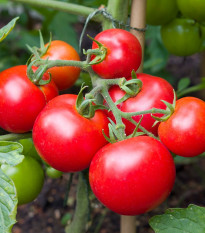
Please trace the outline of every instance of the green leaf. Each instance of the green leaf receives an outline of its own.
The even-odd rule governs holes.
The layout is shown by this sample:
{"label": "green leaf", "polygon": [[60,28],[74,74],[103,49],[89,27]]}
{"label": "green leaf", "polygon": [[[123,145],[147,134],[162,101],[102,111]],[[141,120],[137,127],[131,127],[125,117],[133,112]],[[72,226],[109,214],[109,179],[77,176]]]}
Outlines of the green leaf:
{"label": "green leaf", "polygon": [[190,79],[187,77],[180,79],[180,81],[178,83],[177,90],[178,92],[183,90],[187,88],[190,84]]}
{"label": "green leaf", "polygon": [[23,160],[24,156],[22,154],[23,150],[23,146],[20,143],[7,141],[0,141],[0,164],[8,164],[14,166],[18,164]]}
{"label": "green leaf", "polygon": [[0,42],[4,40],[6,37],[12,30],[15,26],[16,22],[19,18],[20,17],[17,17],[12,20],[6,25],[0,29]]}
{"label": "green leaf", "polygon": [[0,232],[5,233],[10,233],[13,225],[16,223],[15,216],[16,218],[17,203],[17,199],[16,190],[13,181],[0,170],[0,194],[1,198],[0,207]]}
{"label": "green leaf", "polygon": [[192,204],[185,208],[175,208],[166,210],[165,214],[152,217],[149,222],[150,226],[154,229],[155,233],[204,233],[205,231],[205,207],[200,207]]}
{"label": "green leaf", "polygon": [[89,193],[89,188],[87,174],[85,174],[85,171],[79,173],[78,187],[77,190],[77,199],[76,197],[77,202],[74,216],[73,220],[70,225],[67,226],[65,230],[66,233],[84,233],[86,230],[86,226],[88,222],[90,212]]}

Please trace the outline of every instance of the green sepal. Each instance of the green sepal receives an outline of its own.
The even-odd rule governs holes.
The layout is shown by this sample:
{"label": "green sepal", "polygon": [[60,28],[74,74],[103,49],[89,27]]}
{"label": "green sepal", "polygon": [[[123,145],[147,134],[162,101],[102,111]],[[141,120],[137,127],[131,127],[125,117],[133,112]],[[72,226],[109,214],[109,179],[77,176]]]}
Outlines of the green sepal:
{"label": "green sepal", "polygon": [[[144,135],[144,132],[137,132],[139,128],[139,127],[141,124],[143,118],[143,114],[142,116],[137,124],[135,124],[136,126],[132,134],[127,137],[128,138],[136,137],[139,136]],[[130,121],[133,123],[135,122],[131,117]]]}
{"label": "green sepal", "polygon": [[174,113],[176,104],[176,94],[174,90],[173,89],[174,95],[173,103],[171,105],[169,102],[162,100],[161,101],[168,107],[166,108],[167,114],[165,114],[161,117],[157,117],[152,114],[150,115],[156,120],[152,126],[153,127],[159,122],[163,122],[168,120],[173,113]]}
{"label": "green sepal", "polygon": [[32,47],[27,44],[26,47],[27,45],[28,50],[32,53],[31,57],[37,59],[41,59],[39,58],[46,54],[47,51],[51,44],[52,38],[52,34],[50,34],[50,38],[47,46],[45,46],[44,40],[42,34],[40,30],[39,30],[40,46],[40,48],[39,48],[35,46]]}
{"label": "green sepal", "polygon": [[88,55],[95,55],[95,57],[91,62],[90,60],[89,65],[93,65],[101,63],[105,58],[107,53],[107,48],[102,44],[98,41],[91,37],[92,36],[87,35],[90,39],[96,43],[97,43],[97,44],[99,48],[97,49],[93,49],[92,51],[92,49],[85,51],[84,49],[84,54],[86,55],[90,54]]}
{"label": "green sepal", "polygon": [[130,95],[130,97],[133,97],[137,95],[140,91],[142,87],[142,81],[138,79],[137,78],[136,73],[132,71],[132,76],[133,76],[131,80],[122,80],[124,81],[120,83],[119,86],[122,90],[126,92],[126,94]]}
{"label": "green sepal", "polygon": [[47,64],[42,65],[41,64],[35,72],[32,70],[32,66],[35,64],[36,60],[32,60],[34,61],[31,61],[29,65],[27,67],[27,75],[28,77],[31,81],[32,82],[36,85],[45,85],[49,83],[50,83],[51,79],[51,75],[49,72],[49,79],[47,80],[43,80],[42,78],[44,74],[47,70],[48,68]]}

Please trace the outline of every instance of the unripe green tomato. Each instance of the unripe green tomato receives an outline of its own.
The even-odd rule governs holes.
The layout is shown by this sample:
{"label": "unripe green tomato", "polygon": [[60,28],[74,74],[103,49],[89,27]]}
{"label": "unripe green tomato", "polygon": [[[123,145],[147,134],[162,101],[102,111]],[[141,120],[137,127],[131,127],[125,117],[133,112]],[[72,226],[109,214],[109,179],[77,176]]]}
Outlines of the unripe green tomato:
{"label": "unripe green tomato", "polygon": [[46,167],[46,172],[47,176],[53,179],[56,179],[61,177],[63,173],[62,172],[51,167]]}
{"label": "unripe green tomato", "polygon": [[34,200],[39,194],[42,189],[44,182],[44,173],[43,169],[39,163],[36,160],[29,156],[25,156],[24,160],[19,164],[13,167],[14,166],[6,165],[2,165],[1,167],[2,171],[12,179],[14,183],[16,188],[18,201],[18,205],[25,204],[30,202]]}
{"label": "unripe green tomato", "polygon": [[177,5],[176,0],[147,0],[146,13],[146,23],[152,25],[163,25],[169,22],[176,17],[177,13],[178,13],[178,9]]}
{"label": "unripe green tomato", "polygon": [[177,0],[178,7],[181,12],[185,17],[193,19],[199,22],[205,22],[205,1],[203,0]]}
{"label": "unripe green tomato", "polygon": [[28,138],[24,139],[20,139],[19,142],[23,147],[23,151],[22,154],[26,156],[27,156],[27,155],[32,157],[39,161],[40,162],[42,161],[37,152],[34,146],[32,138]]}
{"label": "unripe green tomato", "polygon": [[199,52],[202,45],[203,40],[201,30],[201,28],[199,24],[194,22],[194,20],[182,18],[175,18],[174,20],[167,24],[162,26],[161,29],[161,37],[164,45],[169,52],[174,55],[179,56],[188,56],[196,53]]}
{"label": "unripe green tomato", "polygon": [[205,26],[201,25],[202,39],[203,40],[202,43],[200,50],[200,51],[204,51],[205,49]]}

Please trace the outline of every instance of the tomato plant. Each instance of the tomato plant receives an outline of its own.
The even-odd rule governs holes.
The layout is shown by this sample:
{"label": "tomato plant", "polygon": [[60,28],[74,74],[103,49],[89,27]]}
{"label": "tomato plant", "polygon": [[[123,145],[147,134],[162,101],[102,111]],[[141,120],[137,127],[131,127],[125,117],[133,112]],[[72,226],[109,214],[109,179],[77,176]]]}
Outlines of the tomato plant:
{"label": "tomato plant", "polygon": [[205,22],[205,13],[204,15],[205,9],[205,1],[203,0],[177,0],[178,7],[181,12],[184,16],[195,20],[201,22]]}
{"label": "tomato plant", "polygon": [[[142,81],[143,85],[141,91],[134,97],[130,98],[122,103],[117,105],[120,110],[124,112],[135,112],[142,111],[154,108],[166,109],[166,105],[160,100],[164,100],[172,104],[174,98],[173,87],[165,79],[147,74],[142,73],[138,73],[137,78]],[[158,123],[153,127],[155,120],[149,113],[143,116],[141,124],[144,128],[153,133],[157,136]],[[124,96],[125,92],[115,85],[110,88],[109,91],[111,98],[115,102]],[[127,135],[132,133],[136,126],[126,119],[122,119],[126,127],[126,131]],[[137,123],[141,119],[142,115],[134,116],[132,117]],[[114,120],[112,112],[108,111],[108,116],[113,120]],[[160,114],[153,114],[158,117],[163,116]]]}
{"label": "tomato plant", "polygon": [[175,178],[175,166],[171,155],[167,149],[157,140],[147,136],[137,136],[139,137],[129,139],[112,144],[108,144],[97,152],[92,161],[90,166],[89,175],[90,184],[93,191],[97,198],[106,206],[115,212],[125,215],[136,215],[144,213],[156,207],[166,199],[170,192],[173,186]]}
{"label": "tomato plant", "polygon": [[9,165],[2,165],[1,168],[5,174],[7,174],[13,181],[15,185],[17,192],[18,201],[18,205],[20,205],[28,203],[34,200],[39,194],[43,186],[44,182],[44,173],[43,169],[39,163],[33,158],[29,156],[25,156],[24,160],[19,164],[13,167]]}
{"label": "tomato plant", "polygon": [[161,29],[161,37],[164,44],[164,45],[170,53],[179,56],[188,56],[193,54],[199,52],[202,45],[203,38],[201,34],[201,26],[193,20],[189,19],[181,18],[176,18],[167,24],[162,26]]}
{"label": "tomato plant", "polygon": [[[134,68],[135,72],[139,67],[141,63],[142,55],[141,45],[138,40],[134,35],[127,31],[120,29],[110,29],[100,32],[94,39],[98,41],[107,49],[107,53],[105,59],[100,63],[92,66],[93,70],[100,76],[103,78],[108,79],[124,77],[127,78],[131,76],[131,72]],[[92,47],[94,49],[98,48],[97,44],[94,40]]]}
{"label": "tomato plant", "polygon": [[[43,92],[34,84],[29,80],[26,73],[27,69],[27,65],[19,65],[5,70],[0,73],[0,127],[7,131],[17,133],[21,133],[29,131],[32,129],[34,122],[37,116],[46,104],[46,100],[48,100],[58,94],[58,91],[52,82],[42,87]],[[47,73],[44,77],[45,79],[49,78]]]}
{"label": "tomato plant", "polygon": [[173,114],[167,121],[160,123],[158,131],[160,138],[162,142],[169,150],[178,155],[186,157],[191,157],[199,155],[205,151],[205,123],[204,119],[205,109],[205,103],[204,101],[194,97],[185,97],[177,100],[175,110]]}
{"label": "tomato plant", "polygon": [[[57,86],[59,90],[64,90],[72,86],[75,82],[79,76],[81,70],[77,67],[71,66],[63,66],[59,67],[53,67],[47,70],[51,73],[52,78]],[[56,40],[52,41],[46,52],[42,57],[42,59],[57,60],[75,60],[79,61],[81,59],[80,58],[77,52],[72,46],[65,42],[60,40]],[[48,44],[44,45],[48,47]]]}
{"label": "tomato plant", "polygon": [[85,118],[78,113],[75,104],[77,97],[76,95],[68,94],[64,95],[61,95],[51,100],[41,112],[35,122],[33,129],[33,138],[34,144],[40,156],[51,166],[59,171],[68,172],[80,171],[88,167],[92,158],[97,151],[99,149],[107,143],[102,133],[103,128],[107,134],[108,130],[108,121],[106,116],[101,110],[97,110],[94,117],[90,119]]}
{"label": "tomato plant", "polygon": [[177,0],[147,0],[146,13],[146,23],[147,23],[151,25],[163,25],[168,23],[177,16],[178,9],[176,1]]}

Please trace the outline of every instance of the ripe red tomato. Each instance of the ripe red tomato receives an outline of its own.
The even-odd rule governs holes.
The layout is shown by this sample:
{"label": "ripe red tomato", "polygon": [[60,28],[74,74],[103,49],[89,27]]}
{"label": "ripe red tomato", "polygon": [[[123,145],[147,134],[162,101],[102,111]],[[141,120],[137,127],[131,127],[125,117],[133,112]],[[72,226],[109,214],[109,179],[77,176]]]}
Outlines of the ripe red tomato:
{"label": "ripe red tomato", "polygon": [[[51,73],[52,78],[57,86],[59,90],[64,90],[72,86],[75,82],[79,76],[80,72],[80,68],[71,66],[66,66],[62,67],[53,67],[47,70]],[[73,60],[80,61],[80,58],[77,52],[72,46],[67,43],[63,41],[57,40],[51,42],[50,46],[47,51],[47,52],[40,58],[45,59],[49,58],[49,60]]]}
{"label": "ripe red tomato", "polygon": [[[48,99],[52,98],[46,94],[44,95],[42,91],[28,79],[27,74],[26,76],[27,66],[25,65],[19,65],[21,66],[16,66],[5,70],[0,73],[0,127],[7,131],[15,133],[21,133],[29,131],[32,129],[34,122],[37,116],[46,104],[46,98]],[[50,84],[47,84],[43,89],[50,90]]]}
{"label": "ripe red tomato", "polygon": [[44,173],[43,169],[39,163],[33,158],[29,156],[25,156],[24,160],[19,164],[13,167],[14,166],[6,165],[2,165],[1,168],[4,172],[6,174],[12,179],[15,185],[17,193],[18,201],[18,205],[20,205],[28,203],[34,200],[38,196],[42,189],[44,182]]}
{"label": "ripe red tomato", "polygon": [[193,54],[199,52],[202,45],[203,39],[203,37],[201,31],[201,26],[193,20],[189,19],[181,18],[175,18],[174,20],[167,24],[162,26],[161,29],[161,35],[164,45],[171,54],[179,56],[188,56]]}
{"label": "ripe red tomato", "polygon": [[[122,103],[117,105],[120,110],[124,112],[134,112],[148,110],[152,108],[166,109],[166,105],[160,100],[164,100],[170,103],[173,103],[174,96],[173,87],[164,79],[146,74],[142,73],[138,73],[137,78],[142,81],[143,85],[141,91],[134,97],[130,98]],[[153,133],[157,135],[158,124],[153,127],[155,120],[150,114],[146,114],[143,118],[141,124],[144,128]],[[110,95],[113,101],[115,102],[124,96],[125,92],[117,86],[112,86],[109,90]],[[131,134],[135,128],[135,125],[131,123],[127,120],[123,118],[123,122],[127,128],[125,130],[127,135]],[[137,123],[141,119],[141,115],[135,116],[133,118]],[[114,121],[114,117],[112,112],[108,112],[108,116]],[[163,116],[160,114],[153,114],[158,117]]]}
{"label": "ripe red tomato", "polygon": [[35,122],[33,129],[33,141],[38,153],[49,165],[58,170],[64,172],[73,172],[82,170],[88,167],[93,156],[99,149],[107,143],[102,133],[103,128],[107,134],[108,132],[108,121],[106,116],[102,110],[97,110],[94,117],[90,119],[85,118],[78,113],[75,104],[77,96],[70,94],[63,94],[51,100],[41,112]]}
{"label": "ripe red tomato", "polygon": [[177,155],[185,157],[191,157],[199,155],[205,151],[205,123],[204,119],[205,113],[205,103],[204,101],[194,97],[185,97],[178,100],[177,99],[175,111],[171,117],[166,121],[160,123],[158,130],[159,135],[160,139],[165,146],[171,151]]}
{"label": "ripe red tomato", "polygon": [[154,25],[163,25],[169,22],[176,17],[178,10],[176,0],[147,0],[146,11],[146,20],[147,24]]}
{"label": "ripe red tomato", "polygon": [[[141,63],[142,55],[142,51],[141,46],[138,40],[134,35],[129,32],[125,30],[119,29],[109,29],[99,33],[94,39],[98,41],[104,45],[107,49],[107,53],[105,59],[100,63],[92,66],[93,70],[101,77],[107,79],[124,77],[127,78],[131,76],[131,72],[133,69],[136,70],[138,69]],[[94,41],[91,49],[97,49],[98,45]]]}
{"label": "ripe red tomato", "polygon": [[104,205],[118,214],[127,215],[135,215],[142,214],[151,210],[163,202],[167,197],[171,191],[175,180],[175,166],[170,152],[156,139],[146,136],[140,136],[132,138],[112,144],[109,144],[99,150],[93,159],[90,166],[89,175],[90,184],[93,191],[96,196]]}
{"label": "ripe red tomato", "polygon": [[205,9],[205,1],[203,0],[177,0],[178,7],[181,12],[185,17],[193,19],[200,22],[205,22],[205,13],[204,15]]}

